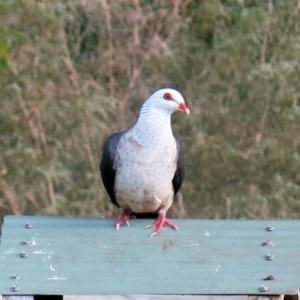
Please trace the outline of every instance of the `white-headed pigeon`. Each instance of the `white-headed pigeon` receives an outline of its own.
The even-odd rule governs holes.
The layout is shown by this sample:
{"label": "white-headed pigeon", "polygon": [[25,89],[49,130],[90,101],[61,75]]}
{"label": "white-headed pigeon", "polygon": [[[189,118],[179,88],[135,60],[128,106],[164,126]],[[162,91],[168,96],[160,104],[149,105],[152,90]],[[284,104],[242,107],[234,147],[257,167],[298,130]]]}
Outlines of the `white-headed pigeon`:
{"label": "white-headed pigeon", "polygon": [[189,111],[182,96],[177,90],[166,88],[157,91],[146,100],[141,109],[136,124],[128,130],[111,135],[104,144],[102,157],[100,165],[100,170],[103,183],[112,202],[123,209],[122,214],[117,218],[116,227],[118,231],[120,226],[124,221],[129,227],[129,220],[130,216],[135,214],[152,213],[158,214],[157,220],[152,224],[149,225],[145,228],[155,228],[155,232],[151,236],[158,235],[164,225],[177,230],[177,226],[169,222],[166,218],[166,213],[173,201],[174,196],[181,187],[184,177],[183,155],[178,142],[173,135],[171,125],[171,114],[176,111],[182,111],[189,115]]}

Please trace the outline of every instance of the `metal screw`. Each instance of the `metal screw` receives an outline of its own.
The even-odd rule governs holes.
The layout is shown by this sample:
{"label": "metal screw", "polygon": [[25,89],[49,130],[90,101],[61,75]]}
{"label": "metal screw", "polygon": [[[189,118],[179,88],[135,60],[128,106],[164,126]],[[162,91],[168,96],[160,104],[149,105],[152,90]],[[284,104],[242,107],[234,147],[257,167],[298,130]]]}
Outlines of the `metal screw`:
{"label": "metal screw", "polygon": [[11,288],[12,291],[15,292],[19,291],[20,287],[17,285],[13,285]]}
{"label": "metal screw", "polygon": [[18,279],[16,280],[20,279],[20,276],[18,274],[14,274],[9,278],[14,279]]}
{"label": "metal screw", "polygon": [[23,250],[20,254],[20,257],[24,258],[28,257],[28,253],[24,251]]}
{"label": "metal screw", "polygon": [[269,253],[267,253],[265,257],[267,260],[273,260],[274,259],[274,255],[273,255]]}
{"label": "metal screw", "polygon": [[30,223],[28,221],[25,225],[25,228],[30,229],[34,226]]}
{"label": "metal screw", "polygon": [[275,229],[273,225],[267,225],[266,230],[271,232],[272,231]]}
{"label": "metal screw", "polygon": [[259,289],[261,290],[259,291],[266,292],[268,290],[268,286],[266,285],[261,285]]}

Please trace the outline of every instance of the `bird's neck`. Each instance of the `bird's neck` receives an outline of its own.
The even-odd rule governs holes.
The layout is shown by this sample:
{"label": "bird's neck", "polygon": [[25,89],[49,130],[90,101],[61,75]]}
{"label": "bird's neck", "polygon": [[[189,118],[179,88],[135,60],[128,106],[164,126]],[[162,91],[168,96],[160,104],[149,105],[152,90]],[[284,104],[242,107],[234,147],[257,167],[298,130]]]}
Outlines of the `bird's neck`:
{"label": "bird's neck", "polygon": [[155,107],[147,105],[147,103],[145,103],[142,107],[139,114],[138,123],[149,123],[159,127],[162,126],[171,126],[171,115],[168,111],[155,108]]}
{"label": "bird's neck", "polygon": [[150,107],[144,105],[141,109],[138,120],[134,127],[132,128],[134,132],[136,138],[140,140],[144,139],[146,143],[148,141],[152,144],[156,142],[161,143],[162,140],[166,140],[169,138],[173,137],[171,125],[171,114],[167,112]]}

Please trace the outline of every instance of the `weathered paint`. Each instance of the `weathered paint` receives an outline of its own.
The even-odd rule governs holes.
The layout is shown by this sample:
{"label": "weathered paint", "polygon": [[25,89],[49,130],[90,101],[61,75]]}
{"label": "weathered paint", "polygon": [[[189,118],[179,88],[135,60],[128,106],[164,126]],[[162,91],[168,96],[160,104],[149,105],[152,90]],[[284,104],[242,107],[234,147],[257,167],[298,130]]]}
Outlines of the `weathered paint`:
{"label": "weathered paint", "polygon": [[[300,221],[292,220],[172,220],[179,228],[179,232],[165,227],[159,236],[150,238],[151,230],[144,229],[150,220],[131,220],[130,227],[122,226],[118,232],[115,229],[115,220],[95,218],[78,218],[21,216],[7,216],[4,220],[0,249],[0,294],[12,294],[11,287],[16,284],[19,288],[18,294],[110,295],[197,294],[234,294],[238,295],[265,294],[258,289],[263,284],[268,286],[267,294],[296,294],[300,286]],[[265,228],[270,223],[276,228],[269,233]],[[268,252],[275,256],[273,260],[267,260],[265,257]],[[276,280],[262,280],[271,274]],[[261,246],[268,239],[272,246]],[[20,279],[11,279],[12,274],[18,274]],[[32,228],[24,228],[27,222],[33,224]],[[19,256],[22,251],[29,255],[25,258]],[[21,244],[26,239],[28,244]]]}

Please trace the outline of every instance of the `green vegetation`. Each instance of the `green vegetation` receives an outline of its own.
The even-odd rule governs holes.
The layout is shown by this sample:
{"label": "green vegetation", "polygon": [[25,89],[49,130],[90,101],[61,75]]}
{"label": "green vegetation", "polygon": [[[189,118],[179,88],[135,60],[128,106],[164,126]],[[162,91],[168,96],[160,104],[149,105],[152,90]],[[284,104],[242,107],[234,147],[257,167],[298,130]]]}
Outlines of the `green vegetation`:
{"label": "green vegetation", "polygon": [[115,209],[110,203],[101,183],[98,167],[103,141],[110,133],[126,128],[134,123],[141,103],[152,91],[165,86],[175,87],[182,92],[191,111],[190,118],[178,114],[173,117],[173,127],[184,148],[186,164],[186,179],[182,190],[169,212],[171,217],[226,218],[300,218],[300,1],[214,0],[163,1],[125,0],[115,1],[103,0],[41,1],[27,0],[0,0],[0,208],[3,214],[101,215],[114,213]]}

